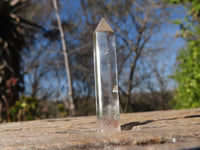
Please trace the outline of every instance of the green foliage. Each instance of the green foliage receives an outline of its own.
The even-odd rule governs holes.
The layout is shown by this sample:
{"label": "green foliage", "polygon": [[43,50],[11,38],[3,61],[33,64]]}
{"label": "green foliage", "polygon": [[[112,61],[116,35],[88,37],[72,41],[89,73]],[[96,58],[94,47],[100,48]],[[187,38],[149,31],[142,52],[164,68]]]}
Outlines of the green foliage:
{"label": "green foliage", "polygon": [[60,117],[65,117],[67,115],[67,111],[66,113],[65,108],[63,104],[59,104],[57,107],[59,112]]}
{"label": "green foliage", "polygon": [[36,112],[37,112],[38,104],[38,99],[30,97],[21,96],[21,99],[15,103],[15,105],[10,108],[11,121],[16,121],[29,120],[33,120],[37,118],[38,118],[38,116]]}
{"label": "green foliage", "polygon": [[178,67],[173,78],[177,81],[178,85],[176,93],[174,100],[172,100],[172,103],[177,109],[182,108],[195,108],[200,107],[200,36],[199,38],[200,32],[199,24],[200,22],[200,5],[199,0],[195,0],[191,1],[187,0],[179,1],[181,0],[172,0],[169,2],[178,3],[182,3],[188,9],[189,13],[189,15],[185,18],[184,22],[177,21],[181,26],[182,32],[181,36],[186,39],[187,43],[188,43],[186,48],[185,49],[180,51],[179,55],[177,58],[178,63],[179,61]]}
{"label": "green foliage", "polygon": [[178,68],[179,68],[176,72],[174,78],[178,83],[179,85],[177,89],[177,93],[173,102],[175,104],[175,108],[193,108],[200,107],[200,41],[198,40],[194,41],[190,41],[186,50],[182,50],[180,53],[178,58],[177,59],[179,62]]}
{"label": "green foliage", "polygon": [[64,112],[65,111],[64,106],[63,104],[60,104],[56,107],[58,107],[59,112]]}

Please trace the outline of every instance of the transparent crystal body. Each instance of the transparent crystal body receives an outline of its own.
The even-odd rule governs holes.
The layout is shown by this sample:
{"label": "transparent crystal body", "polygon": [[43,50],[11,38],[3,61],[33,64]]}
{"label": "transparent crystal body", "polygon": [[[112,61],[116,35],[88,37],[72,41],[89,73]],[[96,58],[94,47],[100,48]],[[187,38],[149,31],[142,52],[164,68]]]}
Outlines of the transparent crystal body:
{"label": "transparent crystal body", "polygon": [[118,85],[117,64],[116,49],[115,36],[113,32],[95,32],[94,35],[94,63],[95,85],[95,95],[96,101],[97,123],[97,131],[99,132],[120,131],[120,119],[119,104]]}

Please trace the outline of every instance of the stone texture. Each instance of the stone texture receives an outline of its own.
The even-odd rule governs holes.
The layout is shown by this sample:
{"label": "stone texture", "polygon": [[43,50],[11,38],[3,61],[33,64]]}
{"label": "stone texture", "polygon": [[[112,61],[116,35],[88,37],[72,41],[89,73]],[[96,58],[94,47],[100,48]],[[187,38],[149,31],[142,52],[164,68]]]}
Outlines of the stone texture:
{"label": "stone texture", "polygon": [[121,114],[121,125],[122,131],[113,133],[96,133],[96,116],[86,117],[80,117],[56,119],[42,120],[12,123],[0,124],[0,149],[10,150],[15,149],[23,150],[28,149],[35,149],[42,150],[53,149],[60,150],[71,149],[75,150],[84,149],[106,149],[127,150],[131,149],[152,150],[160,149],[164,150],[171,149],[200,149],[200,109],[190,109],[186,110],[179,110],[161,111],[137,113],[125,114]]}

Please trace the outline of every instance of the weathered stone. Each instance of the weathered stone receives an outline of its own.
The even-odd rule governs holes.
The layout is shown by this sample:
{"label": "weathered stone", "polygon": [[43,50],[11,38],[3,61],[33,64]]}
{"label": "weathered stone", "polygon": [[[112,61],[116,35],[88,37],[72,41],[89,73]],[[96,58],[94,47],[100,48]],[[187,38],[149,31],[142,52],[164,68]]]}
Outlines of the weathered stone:
{"label": "weathered stone", "polygon": [[121,114],[121,125],[122,131],[113,133],[96,133],[96,116],[88,117],[80,117],[56,119],[42,120],[2,124],[0,126],[0,149],[12,150],[13,149],[18,149],[22,150],[27,149],[37,149],[41,150],[52,149],[62,150],[69,149],[109,149],[123,150],[140,149],[163,149],[161,150],[170,149],[183,149],[200,148],[200,109],[190,109],[186,110],[179,110],[161,111],[137,113],[125,114]]}

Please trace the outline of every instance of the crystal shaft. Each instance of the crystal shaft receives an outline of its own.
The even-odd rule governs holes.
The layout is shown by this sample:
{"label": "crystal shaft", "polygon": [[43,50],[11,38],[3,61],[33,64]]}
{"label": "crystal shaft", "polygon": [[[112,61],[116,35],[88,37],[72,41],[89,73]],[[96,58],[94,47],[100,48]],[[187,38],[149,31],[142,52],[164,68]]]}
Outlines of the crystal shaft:
{"label": "crystal shaft", "polygon": [[120,131],[120,120],[119,105],[118,84],[117,64],[116,49],[115,37],[114,33],[110,27],[105,20],[104,18],[103,20],[101,20],[94,33],[94,63],[95,85],[95,97],[96,101],[97,123],[97,131],[99,132]]}

